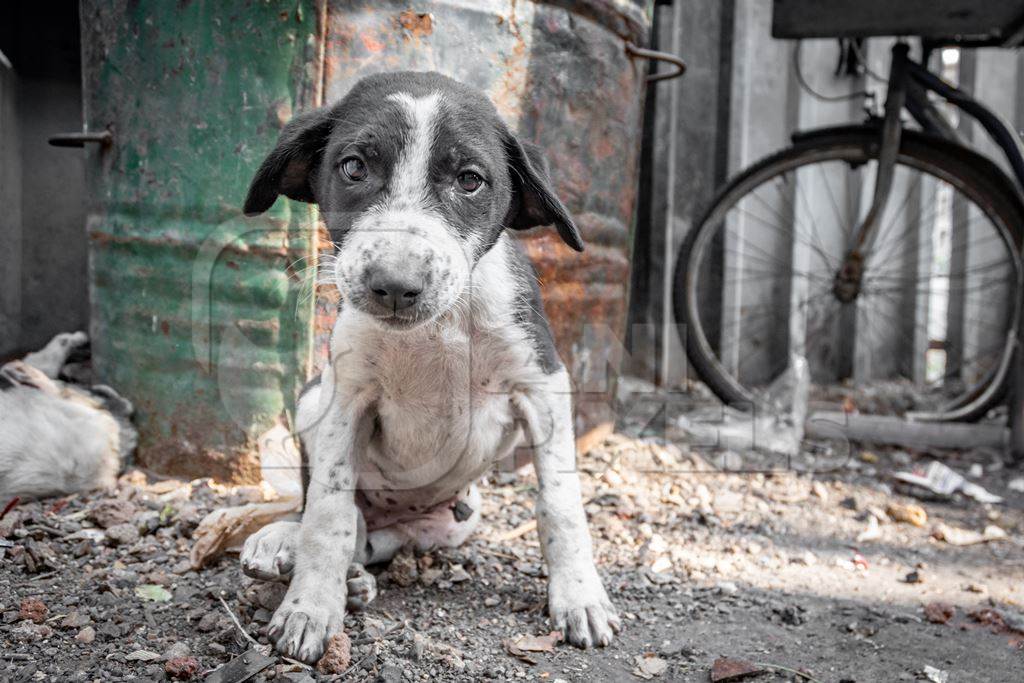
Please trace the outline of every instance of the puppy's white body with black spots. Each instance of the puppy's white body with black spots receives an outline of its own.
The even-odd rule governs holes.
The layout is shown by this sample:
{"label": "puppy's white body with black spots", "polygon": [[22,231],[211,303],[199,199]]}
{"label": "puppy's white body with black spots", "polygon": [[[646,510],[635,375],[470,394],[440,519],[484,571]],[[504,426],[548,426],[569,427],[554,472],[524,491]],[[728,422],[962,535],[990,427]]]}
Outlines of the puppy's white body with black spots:
{"label": "puppy's white body with black spots", "polygon": [[247,214],[264,212],[279,194],[317,203],[337,247],[333,275],[344,300],[332,335],[331,363],[301,396],[296,421],[310,466],[302,522],[277,522],[247,540],[242,565],[253,577],[290,579],[289,589],[269,628],[280,651],[308,662],[319,658],[328,637],[341,629],[346,603],[360,605],[372,598],[372,585],[359,565],[390,559],[407,542],[422,548],[457,545],[467,538],[480,518],[476,480],[519,446],[531,449],[539,482],[538,529],[549,575],[549,612],[554,623],[575,645],[608,644],[619,622],[595,569],[576,470],[569,378],[554,349],[533,272],[508,230],[553,223],[570,247],[583,249],[576,227],[551,188],[540,154],[513,137],[482,94],[439,75],[409,72],[364,78],[338,105],[293,120],[255,178],[245,205]]}

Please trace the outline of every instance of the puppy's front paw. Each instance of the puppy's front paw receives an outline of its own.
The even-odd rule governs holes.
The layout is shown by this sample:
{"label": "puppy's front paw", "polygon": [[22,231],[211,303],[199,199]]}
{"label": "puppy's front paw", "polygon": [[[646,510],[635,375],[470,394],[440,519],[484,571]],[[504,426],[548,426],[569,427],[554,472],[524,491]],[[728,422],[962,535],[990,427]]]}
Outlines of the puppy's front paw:
{"label": "puppy's front paw", "polygon": [[295,546],[300,529],[300,522],[279,521],[268,525],[249,536],[244,543],[240,558],[243,573],[253,578],[268,581],[289,581],[294,566]]}
{"label": "puppy's front paw", "polygon": [[620,630],[621,624],[616,610],[610,601],[595,569],[589,571],[573,572],[552,576],[549,582],[549,613],[553,626],[562,632],[570,643],[582,648],[587,648],[594,644],[603,647],[611,643],[614,634]]}
{"label": "puppy's front paw", "polygon": [[314,665],[322,655],[328,639],[343,627],[345,595],[329,595],[324,591],[306,591],[299,589],[293,583],[270,623],[268,633],[273,640],[278,651],[284,655]]}

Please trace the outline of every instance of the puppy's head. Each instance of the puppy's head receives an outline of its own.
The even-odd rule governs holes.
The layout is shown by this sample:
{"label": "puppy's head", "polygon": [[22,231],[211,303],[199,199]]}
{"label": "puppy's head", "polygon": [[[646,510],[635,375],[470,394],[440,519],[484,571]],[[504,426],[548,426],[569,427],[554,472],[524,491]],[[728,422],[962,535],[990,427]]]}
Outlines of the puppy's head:
{"label": "puppy's head", "polygon": [[334,276],[338,287],[349,303],[386,326],[403,329],[431,320],[449,310],[466,290],[475,264],[495,243],[503,230],[553,224],[564,241],[577,251],[584,248],[577,228],[551,186],[542,155],[536,147],[519,141],[506,127],[492,104],[481,92],[435,73],[404,72],[371,76],[360,81],[344,99],[332,106],[298,116],[288,124],[253,180],[243,209],[248,216],[268,210],[279,195],[318,204],[336,249]]}

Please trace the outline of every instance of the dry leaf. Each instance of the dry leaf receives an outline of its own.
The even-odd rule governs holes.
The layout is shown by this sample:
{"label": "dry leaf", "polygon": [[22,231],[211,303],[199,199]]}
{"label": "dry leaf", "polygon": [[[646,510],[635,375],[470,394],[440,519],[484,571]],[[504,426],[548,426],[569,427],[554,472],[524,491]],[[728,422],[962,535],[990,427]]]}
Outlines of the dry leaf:
{"label": "dry leaf", "polygon": [[507,652],[518,659],[534,665],[537,661],[530,657],[528,653],[533,652],[551,652],[557,644],[563,640],[563,633],[557,630],[541,636],[525,635],[512,639],[506,639],[503,643]]}
{"label": "dry leaf", "polygon": [[264,526],[298,510],[300,506],[300,500],[296,498],[276,502],[251,504],[214,510],[203,519],[193,534],[193,544],[190,554],[190,561],[193,569],[198,569],[219,556],[227,550],[240,547],[247,537]]}
{"label": "dry leaf", "polygon": [[137,597],[147,600],[157,602],[165,602],[170,601],[172,597],[171,593],[161,586],[153,584],[145,584],[136,587],[134,591]]}
{"label": "dry leaf", "polygon": [[636,665],[632,672],[636,676],[648,680],[661,675],[668,669],[668,662],[652,653],[634,656],[634,661]]}
{"label": "dry leaf", "polygon": [[710,677],[712,683],[718,683],[728,681],[735,681],[765,673],[763,669],[752,663],[742,660],[720,657],[713,662]]}

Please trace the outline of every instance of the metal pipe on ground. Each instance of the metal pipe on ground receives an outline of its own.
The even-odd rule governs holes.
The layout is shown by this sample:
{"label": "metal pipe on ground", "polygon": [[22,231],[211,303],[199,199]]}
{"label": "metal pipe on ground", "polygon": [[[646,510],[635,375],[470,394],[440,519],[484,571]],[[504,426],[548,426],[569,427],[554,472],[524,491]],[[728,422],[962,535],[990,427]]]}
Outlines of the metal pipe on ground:
{"label": "metal pipe on ground", "polygon": [[906,447],[959,449],[990,448],[1002,450],[1009,445],[1009,431],[1004,425],[996,424],[943,423],[931,422],[914,422],[895,416],[885,416],[850,414],[837,411],[822,411],[811,414],[805,422],[805,437],[815,439],[827,439],[844,438],[853,441],[902,446]]}

